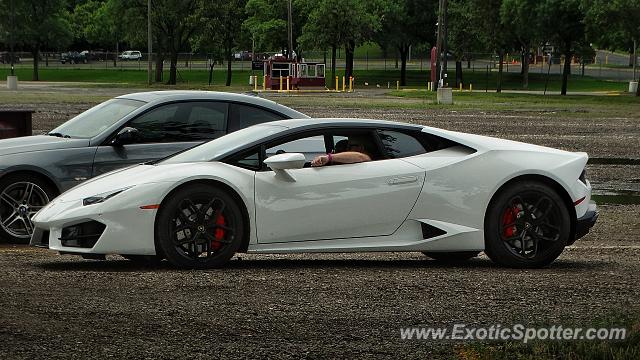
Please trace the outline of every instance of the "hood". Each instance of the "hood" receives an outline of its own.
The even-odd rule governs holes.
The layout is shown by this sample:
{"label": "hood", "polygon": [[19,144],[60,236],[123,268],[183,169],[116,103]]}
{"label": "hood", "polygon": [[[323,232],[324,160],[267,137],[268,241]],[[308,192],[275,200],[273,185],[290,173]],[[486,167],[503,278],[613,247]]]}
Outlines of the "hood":
{"label": "hood", "polygon": [[143,165],[137,165],[107,173],[83,183],[69,190],[58,197],[57,199],[62,202],[74,201],[97,195],[132,187],[139,184],[163,182],[173,180],[168,179],[167,174],[175,173],[178,177],[181,172],[174,172],[174,168],[185,166],[185,164],[175,164],[158,166],[154,165]]}
{"label": "hood", "polygon": [[30,152],[47,150],[51,150],[72,148],[85,147],[89,146],[89,139],[81,139],[63,138],[45,135],[38,135],[34,136],[30,136],[6,139],[0,140],[0,156],[5,155]]}

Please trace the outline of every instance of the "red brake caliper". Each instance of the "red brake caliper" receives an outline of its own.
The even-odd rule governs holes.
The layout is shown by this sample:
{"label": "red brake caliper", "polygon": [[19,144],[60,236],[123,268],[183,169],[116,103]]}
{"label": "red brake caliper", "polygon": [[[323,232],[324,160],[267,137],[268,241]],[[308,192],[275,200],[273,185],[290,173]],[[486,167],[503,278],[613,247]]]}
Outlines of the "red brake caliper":
{"label": "red brake caliper", "polygon": [[[503,216],[502,223],[504,231],[503,235],[507,238],[511,238],[514,234],[516,230],[515,222],[517,214],[519,210],[516,206],[509,208],[506,210]],[[512,224],[514,226],[507,226]]]}
{"label": "red brake caliper", "polygon": [[[215,241],[214,239],[214,242],[213,240],[211,245],[213,249],[217,250],[223,245],[219,242],[224,238],[225,232],[224,230],[220,228],[216,228],[214,234]],[[225,220],[223,215],[219,214],[216,219],[215,224],[218,225],[225,225]]]}

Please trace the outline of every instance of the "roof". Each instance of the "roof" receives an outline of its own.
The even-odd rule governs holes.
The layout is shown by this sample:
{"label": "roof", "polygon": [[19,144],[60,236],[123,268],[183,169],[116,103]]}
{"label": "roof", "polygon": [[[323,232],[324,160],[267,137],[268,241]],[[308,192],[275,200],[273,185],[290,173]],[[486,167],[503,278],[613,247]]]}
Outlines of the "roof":
{"label": "roof", "polygon": [[187,100],[214,100],[236,102],[251,104],[274,110],[293,118],[306,118],[309,116],[270,100],[251,95],[223,92],[204,91],[182,90],[173,90],[169,91],[159,91],[132,93],[116,97],[141,101],[148,103]]}
{"label": "roof", "polygon": [[388,127],[420,130],[425,127],[418,125],[399,122],[367,119],[347,118],[305,118],[303,119],[293,119],[273,121],[265,124],[274,125],[279,125],[291,129],[305,127],[314,127],[319,126],[323,127],[327,126],[346,127]]}

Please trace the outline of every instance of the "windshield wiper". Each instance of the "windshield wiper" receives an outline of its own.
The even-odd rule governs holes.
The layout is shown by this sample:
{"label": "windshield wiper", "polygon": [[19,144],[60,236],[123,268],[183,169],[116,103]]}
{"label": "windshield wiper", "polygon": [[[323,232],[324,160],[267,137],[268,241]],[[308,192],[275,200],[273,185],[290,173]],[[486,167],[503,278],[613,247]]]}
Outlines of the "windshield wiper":
{"label": "windshield wiper", "polygon": [[55,132],[49,132],[51,133],[46,133],[48,134],[46,135],[53,136],[64,138],[70,138],[70,136],[69,135],[65,135],[61,133]]}

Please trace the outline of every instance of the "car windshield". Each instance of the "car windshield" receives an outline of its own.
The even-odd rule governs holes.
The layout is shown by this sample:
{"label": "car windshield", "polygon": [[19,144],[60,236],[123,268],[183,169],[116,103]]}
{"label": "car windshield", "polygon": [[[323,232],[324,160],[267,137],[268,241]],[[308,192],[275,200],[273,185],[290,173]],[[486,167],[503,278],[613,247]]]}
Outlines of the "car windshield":
{"label": "car windshield", "polygon": [[59,136],[75,138],[91,138],[98,135],[128,114],[145,104],[145,102],[127,99],[111,99],[96,106],[78,115],[51,131],[49,134]]}
{"label": "car windshield", "polygon": [[163,164],[167,164],[193,162],[199,162],[210,161],[233,150],[254,142],[287,129],[286,127],[276,125],[260,124],[239,130],[183,152],[166,159],[159,163]]}

